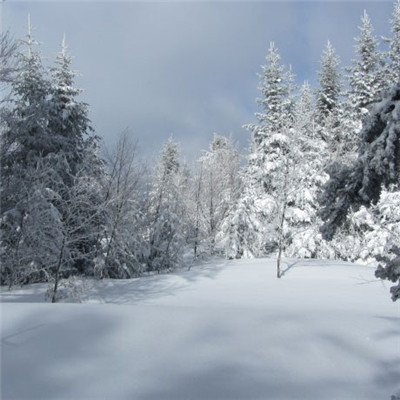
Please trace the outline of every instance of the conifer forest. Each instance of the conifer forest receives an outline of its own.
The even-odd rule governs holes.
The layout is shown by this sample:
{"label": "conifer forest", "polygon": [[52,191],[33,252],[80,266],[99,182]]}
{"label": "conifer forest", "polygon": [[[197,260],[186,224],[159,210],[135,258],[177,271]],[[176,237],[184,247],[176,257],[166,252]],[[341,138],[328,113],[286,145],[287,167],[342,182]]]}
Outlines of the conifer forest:
{"label": "conifer forest", "polygon": [[0,14],[10,26],[0,32],[0,394],[1,400],[400,400],[400,0],[365,2],[365,12],[359,2],[314,1],[75,1],[51,2],[2,0]]}
{"label": "conifer forest", "polygon": [[65,38],[50,68],[43,61],[42,50],[29,26],[25,37],[16,40],[10,32],[1,33],[0,78],[3,96],[1,103],[1,239],[0,243],[1,285],[11,287],[40,282],[50,283],[49,298],[56,303],[59,283],[74,277],[130,279],[190,266],[195,260],[216,255],[232,260],[276,256],[276,276],[282,277],[282,258],[331,259],[376,265],[376,277],[392,282],[389,296],[396,301],[400,296],[400,3],[395,1],[391,21],[391,38],[382,38],[375,32],[367,11],[361,16],[358,38],[347,38],[355,43],[353,60],[350,65],[342,66],[333,43],[327,42],[321,55],[316,87],[297,82],[294,68],[284,65],[277,46],[271,41],[259,72],[259,96],[254,102],[255,122],[247,124],[250,148],[240,148],[231,137],[217,134],[195,163],[186,163],[173,136],[161,146],[157,163],[151,166],[140,158],[140,144],[127,132],[122,132],[116,147],[107,150],[93,127],[90,117],[90,105],[81,100],[71,55]]}

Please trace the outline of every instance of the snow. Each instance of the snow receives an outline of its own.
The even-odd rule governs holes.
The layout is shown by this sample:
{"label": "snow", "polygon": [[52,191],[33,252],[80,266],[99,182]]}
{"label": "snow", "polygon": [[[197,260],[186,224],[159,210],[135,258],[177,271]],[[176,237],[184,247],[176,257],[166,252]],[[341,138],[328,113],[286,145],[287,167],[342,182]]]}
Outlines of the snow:
{"label": "snow", "polygon": [[11,291],[3,288],[1,294],[1,389],[2,399],[119,399],[134,400],[283,399],[388,399],[400,390],[400,307],[390,300],[388,285],[374,278],[374,268],[344,262],[308,260],[286,260],[283,266],[284,276],[279,280],[275,278],[275,260],[271,259],[233,260],[215,260],[195,266],[190,270],[129,280],[85,281],[86,293],[79,304],[64,303],[52,304],[43,302],[46,285],[38,284]]}

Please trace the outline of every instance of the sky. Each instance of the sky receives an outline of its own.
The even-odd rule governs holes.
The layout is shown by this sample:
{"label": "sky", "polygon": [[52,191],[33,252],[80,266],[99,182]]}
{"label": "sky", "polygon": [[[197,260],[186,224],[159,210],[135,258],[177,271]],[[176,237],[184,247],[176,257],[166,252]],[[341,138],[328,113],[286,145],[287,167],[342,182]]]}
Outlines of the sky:
{"label": "sky", "polygon": [[33,27],[33,35],[41,44],[40,50],[49,66],[54,61],[65,32],[69,53],[74,57],[72,68],[80,73],[75,82],[84,90],[80,98],[90,105],[90,118],[97,134],[101,136],[106,147],[112,148],[123,131],[127,130],[134,141],[138,140],[139,150],[144,158],[156,159],[164,142],[171,136],[179,143],[183,158],[190,162],[198,158],[209,145],[215,133],[231,136],[244,151],[248,146],[251,134],[242,126],[256,121],[259,75],[271,40],[275,43],[285,65],[291,65],[299,85],[306,79],[314,88],[318,83],[317,73],[323,49],[329,39],[341,59],[341,67],[347,66],[354,57],[354,39],[358,34],[364,8],[368,12],[377,36],[390,36],[390,20],[394,2],[385,0],[375,1],[205,1],[29,1],[7,0],[1,3],[1,26],[3,30],[9,29],[17,39],[26,35],[28,13]]}

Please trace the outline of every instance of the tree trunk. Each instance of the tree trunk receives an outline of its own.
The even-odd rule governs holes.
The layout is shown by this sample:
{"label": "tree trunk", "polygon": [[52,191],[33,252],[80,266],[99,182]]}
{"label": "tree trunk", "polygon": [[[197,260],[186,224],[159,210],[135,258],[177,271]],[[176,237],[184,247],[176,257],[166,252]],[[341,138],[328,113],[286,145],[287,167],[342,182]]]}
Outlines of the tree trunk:
{"label": "tree trunk", "polygon": [[281,278],[281,270],[280,266],[281,262],[282,246],[280,244],[279,249],[277,263],[277,277],[278,279]]}
{"label": "tree trunk", "polygon": [[283,230],[285,218],[288,199],[288,166],[286,163],[285,169],[284,184],[283,193],[283,197],[282,201],[283,205],[282,211],[279,223],[279,230],[278,249],[279,247],[277,262],[277,276],[278,280],[282,276],[281,271],[281,260],[284,241],[284,232]]}
{"label": "tree trunk", "polygon": [[65,237],[64,235],[61,248],[58,262],[56,270],[54,288],[53,290],[52,303],[54,303],[56,302],[56,298],[59,280],[59,274],[61,267],[63,258],[65,243]]}

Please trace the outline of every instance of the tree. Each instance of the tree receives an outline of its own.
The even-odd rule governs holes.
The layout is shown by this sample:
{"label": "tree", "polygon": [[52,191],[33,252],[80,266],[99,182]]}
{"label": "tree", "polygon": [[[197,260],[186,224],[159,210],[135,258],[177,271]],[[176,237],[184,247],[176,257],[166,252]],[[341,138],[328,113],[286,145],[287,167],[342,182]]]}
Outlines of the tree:
{"label": "tree", "polygon": [[12,82],[14,76],[17,71],[18,67],[17,61],[15,55],[18,49],[18,42],[13,39],[9,31],[0,32],[0,89],[3,89],[3,86],[8,84]]}
{"label": "tree", "polygon": [[143,237],[145,230],[144,214],[147,197],[146,192],[143,186],[144,168],[137,162],[137,144],[132,142],[126,130],[121,136],[114,150],[107,158],[107,174],[104,180],[103,197],[104,209],[104,231],[101,235],[101,253],[96,256],[96,275],[100,277],[121,278],[130,278],[139,274],[144,270],[144,257],[142,253],[145,245]]}
{"label": "tree", "polygon": [[392,84],[396,84],[400,78],[400,0],[398,0],[394,3],[394,7],[392,17],[390,21],[391,25],[392,38],[387,40],[389,43],[390,48],[389,51],[389,57],[390,61],[388,78]]}
{"label": "tree", "polygon": [[26,170],[25,180],[18,179],[19,191],[12,208],[3,210],[1,221],[2,234],[1,249],[1,283],[11,286],[24,283],[49,280],[54,272],[64,235],[61,217],[56,207],[51,203],[55,194],[48,189],[46,184],[53,172],[44,163],[37,163],[35,169]]}
{"label": "tree", "polygon": [[201,226],[204,231],[203,235],[207,240],[210,255],[215,253],[218,238],[222,240],[223,235],[221,229],[224,220],[227,216],[237,198],[237,189],[239,184],[237,176],[239,165],[239,155],[231,139],[226,137],[215,134],[209,149],[199,160],[201,172],[201,188],[200,192],[199,205],[201,216]]}
{"label": "tree", "polygon": [[[76,98],[83,91],[76,87],[74,81],[76,74],[70,67],[73,58],[67,54],[67,47],[64,35],[61,51],[57,56],[55,61],[55,65],[51,70],[52,75],[51,86],[51,112],[49,128],[56,139],[57,143],[57,147],[56,151],[61,152],[66,162],[68,168],[65,172],[64,181],[68,185],[68,179],[73,179],[77,172],[85,162],[86,152],[91,149],[93,142],[98,142],[99,138],[94,135],[88,116],[88,105]],[[98,165],[91,165],[94,170],[99,169]]]}
{"label": "tree", "polygon": [[293,77],[291,70],[286,71],[284,66],[280,63],[281,58],[277,48],[273,42],[271,42],[266,59],[266,64],[262,66],[262,73],[260,76],[260,83],[259,87],[262,97],[257,99],[257,103],[261,106],[261,111],[255,114],[258,120],[258,124],[250,124],[246,126],[253,134],[253,141],[258,145],[262,142],[265,136],[268,135],[268,131],[275,131],[280,129],[287,122],[287,118],[291,118],[290,112],[293,106],[291,96],[292,93]]}
{"label": "tree", "polygon": [[12,82],[11,105],[3,114],[2,151],[1,157],[2,165],[2,173],[4,177],[12,173],[17,165],[24,169],[34,165],[37,160],[51,152],[54,144],[49,133],[48,124],[50,107],[49,103],[50,85],[43,67],[40,55],[34,47],[38,43],[33,40],[30,26],[24,43],[27,54],[20,51],[17,55],[20,65],[20,69]]}
{"label": "tree", "polygon": [[[234,208],[230,211],[227,217],[224,221],[221,228],[225,238],[225,256],[229,259],[252,258],[258,255],[265,244],[264,239],[264,234],[265,226],[261,225],[258,215],[262,213],[262,210],[258,208],[253,195],[250,191],[250,186],[244,185],[243,191],[237,201]],[[242,178],[246,177],[245,171],[241,171]]]}
{"label": "tree", "polygon": [[[101,211],[98,182],[102,169],[102,163],[98,153],[98,139],[89,133],[90,129],[86,106],[75,98],[79,92],[74,86],[64,43],[62,53],[57,59],[57,67],[52,70],[52,79],[49,79],[31,34],[30,24],[25,42],[25,52],[18,52],[19,67],[12,82],[9,106],[3,112],[3,126],[1,141],[2,190],[1,194],[2,208],[1,223],[2,229],[1,256],[7,267],[4,279],[12,283],[26,283],[32,280],[55,280],[54,300],[59,277],[73,273],[92,273],[94,255],[96,247],[96,234]],[[16,279],[13,270],[17,270],[21,280]]]}
{"label": "tree", "polygon": [[359,27],[360,31],[360,36],[355,39],[356,43],[356,53],[357,57],[353,62],[353,66],[349,69],[350,73],[349,81],[350,87],[348,95],[351,107],[359,117],[368,112],[367,107],[371,104],[380,100],[382,91],[387,86],[385,80],[383,67],[384,63],[383,54],[379,51],[377,37],[373,34],[374,30],[369,17],[365,10],[361,20],[363,25]]}
{"label": "tree", "polygon": [[[398,111],[400,104],[400,83],[385,93],[382,100],[373,107],[370,117],[366,120],[361,136],[359,147],[358,158],[350,166],[337,163],[332,164],[328,170],[330,177],[320,198],[322,207],[320,212],[321,218],[325,221],[321,232],[326,239],[331,240],[339,226],[345,222],[347,216],[351,209],[357,210],[362,206],[369,207],[379,201],[383,187],[388,188],[392,185],[399,185],[400,151],[400,119]],[[393,247],[389,260],[385,258],[377,271],[377,276],[394,282],[400,279],[399,269],[399,253],[397,247]],[[400,295],[400,281],[397,286],[391,287],[392,299],[397,300]]]}
{"label": "tree", "polygon": [[298,100],[295,107],[293,128],[291,133],[290,158],[293,163],[293,170],[287,177],[289,185],[287,199],[287,204],[283,221],[285,225],[285,240],[282,244],[286,256],[297,257],[315,258],[330,257],[332,252],[330,248],[319,233],[320,220],[317,215],[317,204],[316,200],[317,194],[327,179],[327,175],[324,170],[329,154],[329,145],[318,133],[319,126],[315,121],[315,110],[311,95],[311,89],[306,81],[301,88]]}
{"label": "tree", "polygon": [[167,270],[178,266],[181,262],[184,240],[181,232],[181,228],[183,224],[183,217],[180,192],[180,181],[182,177],[180,173],[179,153],[177,144],[170,138],[166,143],[162,149],[159,161],[156,167],[150,193],[150,206],[148,212],[148,248],[147,267],[149,271],[156,271]]}
{"label": "tree", "polygon": [[[274,230],[270,228],[276,215],[274,208],[275,204],[270,195],[276,191],[278,180],[276,174],[280,174],[280,156],[287,151],[287,135],[293,121],[294,103],[293,98],[294,86],[293,82],[294,78],[291,69],[287,70],[280,62],[280,57],[274,43],[271,43],[266,58],[266,63],[262,68],[263,73],[260,77],[260,84],[259,89],[262,95],[257,101],[261,107],[261,111],[255,114],[259,123],[247,125],[252,134],[250,150],[243,180],[245,184],[242,194],[244,198],[240,201],[241,205],[237,210],[242,210],[241,216],[232,214],[232,220],[236,221],[229,229],[239,228],[239,221],[249,221],[248,227],[240,223],[241,230],[254,229],[251,233],[243,231],[239,234],[230,233],[230,237],[252,238],[253,244],[251,249],[241,249],[242,254],[258,255],[273,250],[276,245],[276,237]],[[249,244],[250,240],[242,241],[242,245],[245,243]],[[258,248],[254,247],[257,242],[261,246]],[[250,224],[249,218],[253,221]],[[247,198],[251,195],[251,200]]]}
{"label": "tree", "polygon": [[203,230],[201,226],[202,218],[202,204],[201,204],[203,188],[203,173],[202,164],[200,163],[198,169],[194,171],[194,173],[189,190],[190,190],[186,200],[188,228],[187,233],[187,239],[189,244],[193,246],[193,259],[197,258],[201,252],[200,248],[203,240]]}
{"label": "tree", "polygon": [[316,93],[316,100],[317,120],[321,125],[328,116],[336,112],[339,106],[339,98],[342,86],[338,69],[340,61],[338,56],[336,55],[335,50],[329,41],[328,41],[323,53],[321,61],[321,69],[318,74],[319,76],[319,84],[320,86]]}
{"label": "tree", "polygon": [[[11,93],[8,107],[3,110],[2,119],[1,152],[0,156],[1,168],[2,239],[1,244],[2,262],[8,254],[15,254],[18,261],[20,252],[20,244],[24,242],[25,236],[33,237],[35,233],[27,231],[24,223],[29,216],[29,206],[26,202],[26,198],[36,193],[35,199],[40,198],[37,194],[36,179],[30,172],[40,169],[43,164],[43,158],[49,155],[53,148],[53,142],[48,128],[49,114],[49,101],[50,85],[43,67],[40,55],[35,48],[37,44],[32,38],[30,24],[27,36],[23,42],[25,53],[20,48],[17,56],[19,63],[19,68],[11,84]],[[12,269],[30,266],[30,261],[26,261],[22,266],[18,264],[10,264],[4,279],[14,275]],[[40,228],[35,224],[29,224],[30,228]]]}
{"label": "tree", "polygon": [[[86,207],[85,212],[96,215],[97,219],[102,217],[95,210],[100,207],[101,199],[100,187],[96,182],[102,179],[104,164],[99,154],[99,138],[94,133],[89,121],[87,104],[79,100],[78,97],[82,90],[76,87],[74,81],[76,74],[71,68],[72,57],[68,55],[66,42],[64,36],[60,52],[56,58],[55,65],[51,70],[52,75],[51,84],[51,102],[49,125],[55,145],[54,151],[63,161],[63,167],[59,172],[63,186],[72,187],[75,183],[77,174],[83,174],[94,184],[85,186],[88,191],[87,198],[93,202],[92,208]],[[85,253],[94,254],[97,243],[93,241],[96,236],[92,231],[97,231],[99,223],[88,215],[79,215],[85,210],[77,210],[77,225],[80,219],[92,221],[92,224],[81,227],[81,233],[82,241],[76,243],[78,253],[82,254],[82,259],[76,261],[82,273],[86,267],[92,270],[93,264],[89,257],[84,256]],[[68,202],[69,190],[64,190],[64,201]],[[74,224],[72,217],[69,222]],[[61,214],[64,210],[60,209]],[[88,238],[92,238],[89,242]]]}

